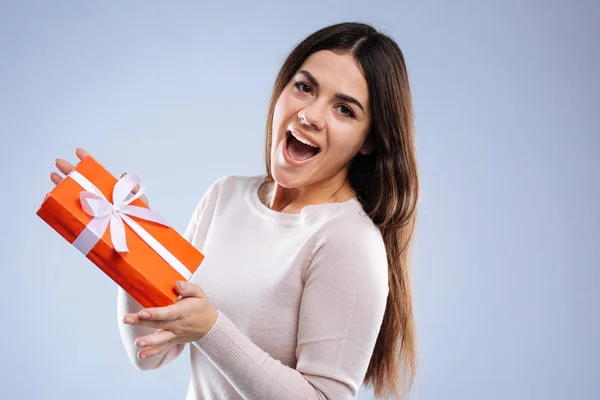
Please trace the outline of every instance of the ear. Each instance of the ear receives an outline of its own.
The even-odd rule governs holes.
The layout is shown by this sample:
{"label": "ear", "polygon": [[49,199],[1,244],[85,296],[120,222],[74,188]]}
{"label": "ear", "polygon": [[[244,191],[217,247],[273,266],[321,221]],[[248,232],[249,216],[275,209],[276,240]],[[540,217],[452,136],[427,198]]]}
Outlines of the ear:
{"label": "ear", "polygon": [[362,149],[361,147],[360,152],[362,155],[366,155],[371,154],[374,150],[374,145],[373,140],[371,135],[369,135],[363,144]]}

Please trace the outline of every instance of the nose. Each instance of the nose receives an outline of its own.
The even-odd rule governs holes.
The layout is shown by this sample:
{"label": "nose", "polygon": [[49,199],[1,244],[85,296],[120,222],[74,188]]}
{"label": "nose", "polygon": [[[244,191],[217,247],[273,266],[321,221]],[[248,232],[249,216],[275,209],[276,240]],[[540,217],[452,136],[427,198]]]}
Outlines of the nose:
{"label": "nose", "polygon": [[318,131],[322,129],[324,124],[324,117],[322,108],[315,102],[310,105],[302,109],[298,113],[298,117],[301,124],[307,125]]}

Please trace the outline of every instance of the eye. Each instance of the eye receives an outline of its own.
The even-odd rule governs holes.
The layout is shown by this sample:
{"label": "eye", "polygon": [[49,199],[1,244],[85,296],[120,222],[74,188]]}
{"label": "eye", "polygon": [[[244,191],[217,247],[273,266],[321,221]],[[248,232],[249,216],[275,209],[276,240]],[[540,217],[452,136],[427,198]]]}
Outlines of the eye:
{"label": "eye", "polygon": [[312,93],[312,88],[308,83],[301,81],[295,81],[294,86],[295,89],[303,93],[309,94]]}
{"label": "eye", "polygon": [[356,116],[352,109],[344,104],[341,104],[337,106],[337,107],[340,112],[341,113],[345,116],[353,118],[357,117]]}

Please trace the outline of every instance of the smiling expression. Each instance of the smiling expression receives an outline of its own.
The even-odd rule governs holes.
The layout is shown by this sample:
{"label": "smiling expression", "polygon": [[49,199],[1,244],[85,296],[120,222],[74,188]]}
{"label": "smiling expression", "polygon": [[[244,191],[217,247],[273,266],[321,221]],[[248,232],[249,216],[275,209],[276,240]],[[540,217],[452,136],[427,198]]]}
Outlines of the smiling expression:
{"label": "smiling expression", "polygon": [[[271,148],[271,173],[278,184],[287,188],[297,188],[317,186],[343,185],[346,179],[350,162],[362,147],[369,131],[371,116],[369,105],[368,87],[360,67],[351,54],[338,54],[326,49],[313,54],[306,60],[283,90],[274,108],[272,131],[273,137]],[[301,155],[296,149],[303,150]]]}

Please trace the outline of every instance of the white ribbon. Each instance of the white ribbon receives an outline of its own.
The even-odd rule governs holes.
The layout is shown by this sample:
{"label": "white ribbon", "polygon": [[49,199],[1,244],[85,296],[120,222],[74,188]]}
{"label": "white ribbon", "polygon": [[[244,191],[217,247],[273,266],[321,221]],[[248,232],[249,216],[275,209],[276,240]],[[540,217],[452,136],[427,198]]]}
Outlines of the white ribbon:
{"label": "white ribbon", "polygon": [[113,203],[109,202],[99,189],[90,181],[76,170],[66,175],[76,181],[84,190],[80,194],[80,200],[83,210],[90,216],[94,217],[72,244],[86,256],[99,241],[110,224],[110,237],[116,252],[123,253],[129,251],[126,240],[124,223],[126,223],[160,256],[172,267],[188,281],[192,275],[185,265],[184,265],[157,240],[128,215],[168,226],[155,212],[147,208],[129,205],[130,203],[142,196],[145,190],[141,185],[137,193],[133,195],[132,190],[141,182],[141,178],[136,174],[127,174],[117,181],[113,189]]}

